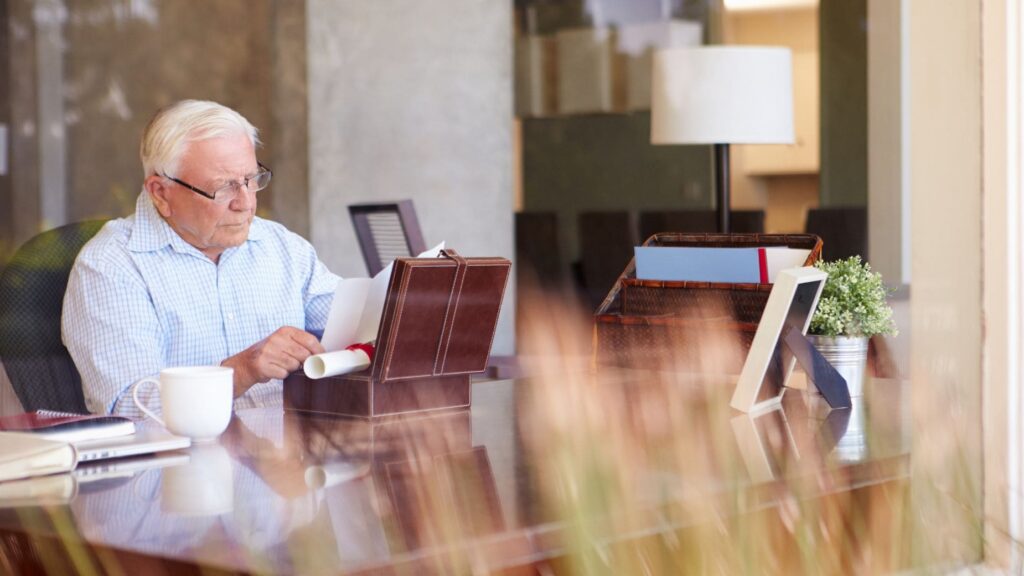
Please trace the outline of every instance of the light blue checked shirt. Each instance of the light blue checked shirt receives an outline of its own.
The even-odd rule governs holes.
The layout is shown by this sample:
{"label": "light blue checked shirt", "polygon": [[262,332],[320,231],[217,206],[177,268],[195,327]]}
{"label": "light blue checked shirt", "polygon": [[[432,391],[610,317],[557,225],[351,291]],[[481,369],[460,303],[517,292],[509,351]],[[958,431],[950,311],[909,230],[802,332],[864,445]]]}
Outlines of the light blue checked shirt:
{"label": "light blue checked shirt", "polygon": [[[138,197],[135,215],[109,222],[80,252],[72,271],[64,301],[62,331],[64,341],[80,373],[87,407],[94,413],[117,413],[133,416],[141,415],[132,402],[131,385],[144,377],[157,375],[163,367],[217,365],[286,325],[320,333],[324,328],[338,277],[327,270],[307,241],[276,223],[255,217],[246,243],[223,252],[217,264],[179,237],[157,212],[145,190]],[[236,408],[280,403],[280,380],[256,385],[236,401]],[[139,398],[155,409],[160,405],[152,385]]]}

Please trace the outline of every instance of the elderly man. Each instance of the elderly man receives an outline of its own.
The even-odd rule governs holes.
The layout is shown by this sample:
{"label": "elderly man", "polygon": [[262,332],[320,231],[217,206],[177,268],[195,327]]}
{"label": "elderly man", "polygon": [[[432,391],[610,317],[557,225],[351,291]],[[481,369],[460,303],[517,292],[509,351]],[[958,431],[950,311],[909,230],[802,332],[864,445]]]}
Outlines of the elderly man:
{"label": "elderly man", "polygon": [[[144,130],[140,151],[145,179],[133,216],[109,222],[82,250],[71,273],[64,304],[62,324],[63,339],[82,377],[85,400],[91,412],[137,414],[129,391],[133,383],[168,366],[221,365],[233,367],[236,405],[259,405],[280,396],[280,380],[323,347],[308,331],[323,331],[338,277],[328,271],[307,241],[278,224],[256,217],[257,193],[269,184],[272,172],[256,159],[257,131],[242,115],[217,103],[188,100],[159,111]],[[156,406],[160,400],[153,394],[145,401]]]}

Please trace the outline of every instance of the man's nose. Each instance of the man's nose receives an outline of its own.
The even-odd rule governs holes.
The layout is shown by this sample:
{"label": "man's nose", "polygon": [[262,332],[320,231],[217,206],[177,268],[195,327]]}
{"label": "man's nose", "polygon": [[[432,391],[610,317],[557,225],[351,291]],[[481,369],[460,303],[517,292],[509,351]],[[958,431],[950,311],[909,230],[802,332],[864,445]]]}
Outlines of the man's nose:
{"label": "man's nose", "polygon": [[255,209],[257,202],[256,197],[256,193],[250,191],[246,188],[242,186],[235,186],[235,195],[230,204],[231,209],[238,211],[246,211]]}

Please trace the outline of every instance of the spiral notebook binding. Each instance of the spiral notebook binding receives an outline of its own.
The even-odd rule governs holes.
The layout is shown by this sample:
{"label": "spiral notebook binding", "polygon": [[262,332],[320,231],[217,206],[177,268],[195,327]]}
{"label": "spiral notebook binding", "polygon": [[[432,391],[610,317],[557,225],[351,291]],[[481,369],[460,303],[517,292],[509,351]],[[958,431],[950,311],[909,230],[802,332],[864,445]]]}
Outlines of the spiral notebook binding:
{"label": "spiral notebook binding", "polygon": [[68,412],[41,409],[36,411],[36,414],[40,416],[56,418],[63,417],[75,417],[86,416],[89,414],[83,414]]}

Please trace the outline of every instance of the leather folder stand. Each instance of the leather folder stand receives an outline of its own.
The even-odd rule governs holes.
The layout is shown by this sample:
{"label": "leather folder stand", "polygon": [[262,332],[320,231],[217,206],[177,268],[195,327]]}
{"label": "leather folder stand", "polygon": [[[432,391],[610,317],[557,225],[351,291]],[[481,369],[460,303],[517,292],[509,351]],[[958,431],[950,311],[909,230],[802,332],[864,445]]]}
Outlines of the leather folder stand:
{"label": "leather folder stand", "polygon": [[307,378],[301,371],[292,374],[284,381],[284,403],[286,409],[317,413],[365,417],[374,417],[470,406],[470,375],[485,370],[511,265],[509,260],[502,258],[463,258],[452,250],[445,250],[438,259],[400,258],[396,260],[386,299],[376,342],[376,350],[370,367],[361,372],[316,380]]}

